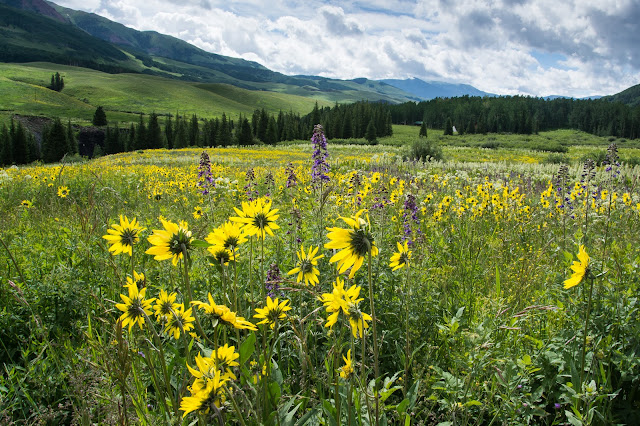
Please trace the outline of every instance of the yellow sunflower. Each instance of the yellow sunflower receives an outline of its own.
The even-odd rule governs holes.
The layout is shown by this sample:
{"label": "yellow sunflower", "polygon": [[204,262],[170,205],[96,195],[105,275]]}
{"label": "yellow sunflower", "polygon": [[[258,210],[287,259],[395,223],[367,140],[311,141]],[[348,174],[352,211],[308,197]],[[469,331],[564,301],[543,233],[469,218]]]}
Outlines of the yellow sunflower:
{"label": "yellow sunflower", "polygon": [[568,289],[577,285],[581,283],[585,276],[589,274],[590,257],[588,255],[585,250],[584,245],[579,246],[578,261],[574,261],[570,268],[573,272],[572,277],[564,281],[564,288]]}
{"label": "yellow sunflower", "polygon": [[257,330],[257,327],[253,324],[229,309],[226,305],[216,305],[210,292],[208,298],[209,303],[198,301],[192,301],[191,304],[204,311],[204,313],[212,319],[215,327],[218,323],[239,329]]}
{"label": "yellow sunflower", "polygon": [[151,306],[155,299],[156,298],[145,299],[146,288],[138,290],[137,286],[128,286],[128,296],[121,294],[119,295],[124,303],[115,304],[116,308],[124,313],[119,318],[123,327],[128,326],[130,332],[133,325],[137,323],[142,330],[145,320],[145,316],[151,315]]}
{"label": "yellow sunflower", "polygon": [[167,321],[165,329],[165,333],[173,336],[175,340],[179,339],[181,332],[186,334],[186,333],[194,328],[194,324],[195,319],[192,314],[192,307],[185,311],[183,304],[177,304],[176,309],[172,309],[169,316],[167,316]]}
{"label": "yellow sunflower", "polygon": [[211,246],[207,249],[214,254],[222,249],[228,250],[231,254],[230,260],[235,260],[239,246],[247,241],[246,235],[243,231],[241,225],[231,222],[227,222],[222,225],[211,232],[205,239]]}
{"label": "yellow sunflower", "polygon": [[272,300],[270,296],[267,296],[266,306],[263,308],[256,308],[257,315],[256,313],[253,318],[261,319],[263,320],[256,324],[269,324],[270,328],[274,329],[276,322],[286,319],[287,317],[285,312],[291,310],[291,306],[288,306],[290,300],[285,300],[281,302],[276,298]]}
{"label": "yellow sunflower", "polygon": [[66,198],[69,194],[70,192],[68,187],[64,186],[59,186],[57,190],[57,196],[61,198]]}
{"label": "yellow sunflower", "polygon": [[33,203],[29,200],[26,200],[26,199],[22,201],[20,205],[23,207],[27,208],[27,209],[32,207]]}
{"label": "yellow sunflower", "polygon": [[338,269],[339,273],[343,273],[350,268],[349,278],[352,278],[361,266],[366,256],[371,252],[371,256],[375,256],[379,253],[374,240],[369,230],[370,226],[369,220],[365,220],[361,217],[365,210],[360,210],[356,215],[348,218],[342,216],[341,219],[350,227],[347,229],[335,227],[331,228],[326,228],[329,232],[327,236],[330,241],[325,244],[325,248],[341,250],[331,257],[330,263],[338,262]]}
{"label": "yellow sunflower", "polygon": [[354,372],[351,356],[351,349],[349,349],[346,357],[342,356],[345,363],[339,370],[340,370],[340,377],[341,377],[346,380],[350,378]]}
{"label": "yellow sunflower", "polygon": [[233,207],[238,216],[229,218],[231,221],[244,224],[243,229],[248,236],[258,235],[257,236],[264,239],[266,234],[273,236],[273,231],[280,228],[275,222],[280,216],[276,214],[279,209],[271,209],[272,201],[264,197],[248,202],[242,202],[242,210]]}
{"label": "yellow sunflower", "polygon": [[156,317],[158,321],[165,321],[169,319],[173,312],[178,310],[181,305],[176,303],[176,299],[177,295],[175,292],[168,294],[165,290],[161,290],[159,295],[153,308],[155,312]]}
{"label": "yellow sunflower", "polygon": [[223,404],[225,399],[224,394],[224,385],[228,380],[228,378],[222,377],[220,370],[214,369],[209,375],[205,381],[206,385],[202,389],[194,393],[192,390],[192,395],[188,397],[184,397],[181,401],[179,410],[184,411],[183,418],[191,412],[200,412],[204,414],[208,413],[212,404],[219,408]]}
{"label": "yellow sunflower", "polygon": [[132,246],[137,243],[139,239],[139,233],[147,228],[140,227],[135,217],[130,222],[127,217],[120,215],[120,223],[111,225],[112,229],[107,229],[107,235],[102,236],[110,245],[109,250],[114,256],[123,253],[132,256]]}
{"label": "yellow sunflower", "polygon": [[146,287],[146,278],[144,274],[145,273],[138,273],[135,271],[133,271],[133,278],[128,276],[127,275],[126,281],[126,285],[125,283],[124,287],[133,286],[131,285],[135,286],[140,290],[145,287]]}
{"label": "yellow sunflower", "polygon": [[325,256],[323,255],[315,256],[319,249],[319,247],[314,248],[310,246],[308,253],[305,253],[304,246],[301,245],[300,251],[296,253],[298,260],[297,266],[295,268],[288,272],[288,275],[298,274],[296,281],[300,283],[304,279],[306,285],[310,284],[314,286],[320,282],[318,278],[319,272],[317,268],[318,260]]}
{"label": "yellow sunflower", "polygon": [[397,242],[398,251],[391,256],[389,265],[392,269],[394,271],[408,265],[412,255],[412,251],[408,249],[408,241],[404,241],[404,244]]}
{"label": "yellow sunflower", "polygon": [[183,221],[178,224],[160,218],[162,224],[165,230],[154,230],[154,233],[148,237],[148,241],[153,245],[144,253],[156,256],[153,258],[159,261],[168,259],[172,259],[173,266],[177,266],[179,260],[183,259],[183,254],[192,249],[191,243],[193,239],[189,230],[187,223]]}

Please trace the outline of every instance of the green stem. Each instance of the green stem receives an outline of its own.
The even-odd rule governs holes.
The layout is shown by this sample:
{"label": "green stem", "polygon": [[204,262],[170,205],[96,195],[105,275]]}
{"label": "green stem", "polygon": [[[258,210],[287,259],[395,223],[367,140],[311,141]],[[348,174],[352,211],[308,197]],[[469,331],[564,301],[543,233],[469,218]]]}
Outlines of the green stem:
{"label": "green stem", "polygon": [[227,395],[228,395],[232,402],[232,404],[238,416],[239,421],[241,425],[246,426],[246,424],[242,415],[242,412],[239,407],[234,397],[232,392],[228,391],[230,390],[225,385],[225,390]]}
{"label": "green stem", "polygon": [[[579,391],[581,392],[583,387],[584,379],[584,373],[586,353],[587,339],[588,324],[590,315],[591,307],[592,296],[595,278],[591,277],[590,280],[590,286],[588,296],[587,306],[587,310],[585,318],[585,324],[583,332],[583,345],[581,358],[580,379],[580,387]],[[578,405],[577,407],[579,411],[580,405],[580,399],[578,399]]]}
{"label": "green stem", "polygon": [[374,372],[375,412],[376,426],[379,426],[379,401],[378,382],[379,376],[378,353],[377,329],[376,324],[377,320],[375,312],[374,301],[373,295],[374,295],[373,289],[372,270],[372,257],[371,250],[368,251],[368,271],[369,291],[370,305],[372,320],[373,346],[374,350]]}
{"label": "green stem", "polygon": [[406,299],[404,303],[405,303],[405,330],[406,337],[405,360],[405,370],[404,379],[403,394],[406,398],[407,393],[407,389],[409,378],[410,348],[409,321],[409,305],[411,299],[409,295],[409,283],[410,269],[408,263],[406,266],[407,269],[405,281],[405,295]]}
{"label": "green stem", "polygon": [[261,301],[262,301],[266,300],[265,291],[265,284],[264,263],[265,259],[264,258],[264,242],[265,236],[263,233],[261,241],[261,280],[260,287]]}
{"label": "green stem", "polygon": [[177,402],[176,399],[172,397],[171,392],[170,382],[166,365],[166,362],[162,342],[160,341],[160,337],[147,314],[143,312],[144,316],[147,323],[153,334],[155,343],[158,349],[159,353],[160,360],[165,383],[165,390],[167,394],[171,399],[173,409],[176,414],[178,410]]}
{"label": "green stem", "polygon": [[[183,270],[183,279],[187,293],[188,297],[188,301],[187,305],[190,306],[193,299],[190,283],[189,273],[188,266],[188,253],[185,246],[182,246],[183,258],[181,261],[184,267]],[[196,327],[198,332],[207,342],[212,343],[202,327],[197,314],[197,310],[192,312],[195,319]]]}

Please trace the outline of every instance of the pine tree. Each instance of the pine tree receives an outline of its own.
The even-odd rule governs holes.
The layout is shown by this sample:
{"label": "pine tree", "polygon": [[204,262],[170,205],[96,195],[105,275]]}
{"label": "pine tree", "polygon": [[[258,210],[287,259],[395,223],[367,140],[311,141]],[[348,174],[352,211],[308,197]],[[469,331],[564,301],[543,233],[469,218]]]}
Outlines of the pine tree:
{"label": "pine tree", "polygon": [[168,149],[172,149],[174,144],[173,137],[174,139],[173,131],[173,127],[171,115],[169,115],[166,121],[165,128],[165,138],[167,145]]}
{"label": "pine tree", "polygon": [[263,142],[267,142],[266,141],[267,128],[269,123],[269,118],[268,114],[263,107],[260,112],[258,123],[257,135],[256,135],[259,140]]}
{"label": "pine tree", "polygon": [[368,126],[367,126],[365,134],[365,138],[369,143],[373,143],[377,141],[377,133],[373,117],[369,122]]}
{"label": "pine tree", "polygon": [[240,117],[239,123],[239,127],[236,132],[236,143],[241,146],[252,145],[253,143],[253,136],[252,132],[251,127],[247,118],[245,117]]}
{"label": "pine tree", "polygon": [[135,149],[136,133],[134,124],[132,123],[130,126],[129,132],[128,134],[128,138],[125,145],[125,152],[134,151]]}
{"label": "pine tree", "polygon": [[427,132],[426,115],[423,119],[419,132],[419,137],[427,137]]}
{"label": "pine tree", "polygon": [[269,118],[265,139],[265,143],[269,144],[270,145],[275,145],[278,141],[278,130],[276,121],[274,117],[273,116]]}
{"label": "pine tree", "polygon": [[174,137],[174,148],[184,148],[188,145],[187,126],[184,119],[176,119],[176,129]]}
{"label": "pine tree", "polygon": [[453,126],[451,118],[449,118],[451,117],[447,118],[444,128],[444,135],[453,135]]}
{"label": "pine tree", "polygon": [[223,112],[222,116],[218,130],[217,141],[220,146],[225,147],[231,145],[232,138],[231,131],[229,124],[226,117],[226,114]]}
{"label": "pine tree", "polygon": [[28,145],[27,136],[25,130],[20,121],[18,121],[17,126],[14,127],[12,120],[12,125],[13,135],[12,139],[13,155],[13,161],[17,164],[26,164],[28,161]]}
{"label": "pine tree", "polygon": [[67,135],[66,129],[59,118],[56,118],[50,127],[43,132],[42,147],[42,160],[46,163],[58,162],[63,158],[66,153],[68,148]]}
{"label": "pine tree", "polygon": [[188,137],[190,146],[200,146],[199,133],[199,125],[197,116],[194,114],[191,119],[189,127]]}
{"label": "pine tree", "polygon": [[0,166],[7,166],[13,163],[12,155],[12,143],[7,126],[3,124],[0,130]]}
{"label": "pine tree", "polygon": [[106,114],[102,106],[98,106],[95,112],[94,113],[92,123],[95,126],[104,126],[108,124]]}
{"label": "pine tree", "polygon": [[147,136],[146,127],[143,120],[143,114],[140,114],[139,121],[135,134],[136,135],[134,149],[137,150],[142,150],[148,148],[147,141]]}
{"label": "pine tree", "polygon": [[163,144],[162,133],[158,120],[158,115],[154,112],[149,115],[147,131],[147,138],[148,142],[147,144],[148,148],[153,149],[157,149],[162,148]]}

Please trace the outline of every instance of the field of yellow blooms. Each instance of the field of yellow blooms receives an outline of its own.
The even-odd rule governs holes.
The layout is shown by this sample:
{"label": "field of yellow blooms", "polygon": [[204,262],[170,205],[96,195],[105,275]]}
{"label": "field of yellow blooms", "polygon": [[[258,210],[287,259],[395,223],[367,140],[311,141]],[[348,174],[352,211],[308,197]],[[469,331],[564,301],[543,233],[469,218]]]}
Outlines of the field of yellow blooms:
{"label": "field of yellow blooms", "polygon": [[313,144],[272,147],[141,151],[68,164],[0,169],[0,424],[293,425],[637,424],[640,420],[640,190],[640,169],[619,164],[615,145],[609,148],[605,164],[541,165],[527,161],[462,163],[403,162],[397,147],[330,146],[317,128]]}

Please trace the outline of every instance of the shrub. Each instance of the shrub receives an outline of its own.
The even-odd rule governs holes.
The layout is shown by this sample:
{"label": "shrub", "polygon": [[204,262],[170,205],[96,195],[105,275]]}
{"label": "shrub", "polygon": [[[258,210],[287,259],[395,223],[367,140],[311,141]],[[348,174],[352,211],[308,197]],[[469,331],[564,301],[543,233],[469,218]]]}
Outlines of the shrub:
{"label": "shrub", "polygon": [[536,151],[550,152],[559,153],[567,153],[569,148],[565,146],[558,143],[548,142],[543,143],[538,143],[530,145],[530,149]]}
{"label": "shrub", "polygon": [[428,161],[444,161],[442,149],[438,144],[428,139],[420,139],[413,142],[406,153],[404,155],[405,160],[418,160],[427,162]]}
{"label": "shrub", "polygon": [[550,153],[543,161],[543,163],[550,164],[568,164],[570,163],[569,158],[565,155],[561,153]]}

